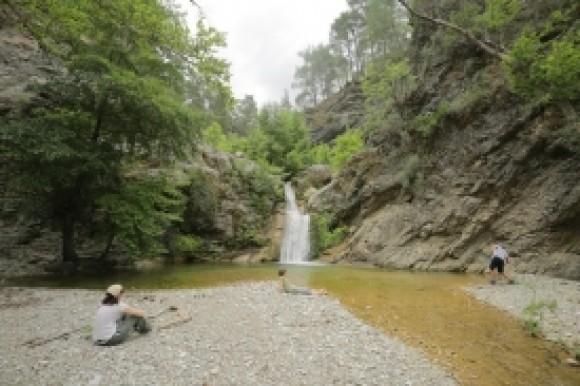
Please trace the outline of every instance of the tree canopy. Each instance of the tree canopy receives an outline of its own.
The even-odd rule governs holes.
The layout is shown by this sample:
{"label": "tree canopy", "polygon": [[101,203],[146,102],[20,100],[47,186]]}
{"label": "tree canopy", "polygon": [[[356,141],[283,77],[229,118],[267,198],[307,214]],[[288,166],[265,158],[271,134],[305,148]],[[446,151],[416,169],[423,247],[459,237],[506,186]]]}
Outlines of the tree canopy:
{"label": "tree canopy", "polygon": [[347,82],[356,78],[361,75],[368,64],[374,60],[391,56],[399,55],[406,47],[409,41],[407,19],[404,9],[394,0],[348,0],[349,9],[338,16],[331,25],[328,44],[321,44],[317,46],[310,47],[299,53],[303,63],[297,67],[295,72],[293,87],[298,90],[296,101],[297,105],[303,107],[312,107],[336,91]]}
{"label": "tree canopy", "polygon": [[76,262],[75,237],[78,225],[90,226],[110,236],[116,236],[130,249],[143,254],[159,249],[158,238],[163,223],[175,220],[171,213],[181,207],[176,193],[165,189],[163,172],[152,173],[142,166],[153,161],[159,165],[191,152],[200,134],[207,115],[191,97],[193,85],[228,100],[230,94],[228,64],[215,56],[215,49],[225,43],[222,35],[199,20],[195,31],[190,31],[177,11],[159,0],[6,0],[8,5],[23,27],[62,68],[62,72],[35,87],[36,97],[24,101],[19,113],[3,119],[0,126],[3,160],[11,174],[11,183],[25,193],[27,212],[34,218],[50,221],[63,235],[63,257],[65,261]]}

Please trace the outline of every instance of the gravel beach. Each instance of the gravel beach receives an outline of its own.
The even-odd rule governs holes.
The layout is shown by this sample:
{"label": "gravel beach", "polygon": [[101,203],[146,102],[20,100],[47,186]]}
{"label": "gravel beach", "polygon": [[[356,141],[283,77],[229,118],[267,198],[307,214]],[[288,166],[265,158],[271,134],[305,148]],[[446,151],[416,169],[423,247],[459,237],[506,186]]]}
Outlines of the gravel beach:
{"label": "gravel beach", "polygon": [[[147,336],[132,335],[127,343],[114,347],[95,347],[87,337],[93,317],[104,291],[19,288],[0,288],[0,322],[3,327],[0,336],[0,385],[313,385],[457,385],[452,376],[427,359],[421,351],[407,346],[357,319],[332,297],[279,294],[273,281],[194,290],[128,290],[124,301],[153,315],[163,312],[153,320],[155,329]],[[540,327],[546,338],[565,345],[573,352],[580,345],[580,282],[533,275],[516,275],[517,285],[483,285],[464,288],[472,296],[506,311],[521,320],[531,316],[524,309],[534,302],[554,303],[555,307],[543,309],[539,319]]]}
{"label": "gravel beach", "polygon": [[[127,343],[114,347],[96,347],[86,337],[94,314],[104,293],[99,291],[5,288],[1,290],[0,313],[0,360],[1,370],[0,383],[10,385],[328,385],[456,385],[453,377],[428,361],[421,351],[409,347],[358,320],[331,297],[278,294],[274,282],[261,282],[198,290],[148,291],[128,291],[125,296],[126,303],[147,310],[150,315],[166,310],[154,320],[155,329],[147,336],[132,335]],[[48,341],[30,341],[34,339],[55,337],[72,330],[70,336]],[[178,324],[190,315],[192,320]],[[177,311],[167,310],[171,306],[177,307]]]}
{"label": "gravel beach", "polygon": [[[464,289],[478,299],[508,312],[520,320],[533,319],[538,321],[541,332],[545,338],[562,345],[572,351],[580,349],[580,282],[530,274],[512,275],[516,282],[515,286],[503,284],[468,287]],[[539,305],[544,304],[547,306],[539,307],[536,316],[525,308],[534,304]]]}

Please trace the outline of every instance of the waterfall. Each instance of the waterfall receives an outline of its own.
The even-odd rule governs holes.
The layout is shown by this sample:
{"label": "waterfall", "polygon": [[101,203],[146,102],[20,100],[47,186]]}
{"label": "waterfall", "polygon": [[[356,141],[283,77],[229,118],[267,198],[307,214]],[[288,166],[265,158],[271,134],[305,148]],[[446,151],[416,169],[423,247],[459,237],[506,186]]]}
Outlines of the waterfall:
{"label": "waterfall", "polygon": [[284,187],[286,202],[286,218],[283,238],[280,255],[280,262],[287,264],[296,264],[308,262],[308,256],[310,251],[309,226],[310,216],[307,214],[301,214],[297,206],[294,192],[289,181]]}

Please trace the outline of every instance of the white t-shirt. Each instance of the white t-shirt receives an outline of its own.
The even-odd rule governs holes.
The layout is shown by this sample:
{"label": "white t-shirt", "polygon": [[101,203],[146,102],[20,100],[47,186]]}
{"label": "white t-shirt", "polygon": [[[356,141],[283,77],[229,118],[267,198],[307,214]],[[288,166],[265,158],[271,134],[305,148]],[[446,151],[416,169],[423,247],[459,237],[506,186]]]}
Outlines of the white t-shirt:
{"label": "white t-shirt", "polygon": [[499,246],[497,247],[495,247],[493,253],[492,257],[498,257],[504,260],[508,257],[508,253],[507,252],[503,247]]}
{"label": "white t-shirt", "polygon": [[116,323],[121,317],[128,306],[122,302],[116,305],[102,305],[98,310],[94,320],[93,331],[93,336],[92,334],[93,341],[106,340],[110,339],[116,333]]}

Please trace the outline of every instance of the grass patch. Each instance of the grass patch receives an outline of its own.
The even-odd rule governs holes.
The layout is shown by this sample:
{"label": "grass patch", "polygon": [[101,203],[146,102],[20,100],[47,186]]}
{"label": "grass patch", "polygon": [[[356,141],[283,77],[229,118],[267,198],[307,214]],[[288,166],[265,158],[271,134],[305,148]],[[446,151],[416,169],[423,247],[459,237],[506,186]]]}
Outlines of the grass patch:
{"label": "grass patch", "polygon": [[523,312],[525,316],[523,322],[523,326],[526,331],[533,337],[540,337],[544,335],[541,329],[541,323],[545,311],[548,310],[551,312],[555,311],[557,307],[557,300],[535,300],[535,289],[534,291],[534,300],[528,305],[524,308]]}

